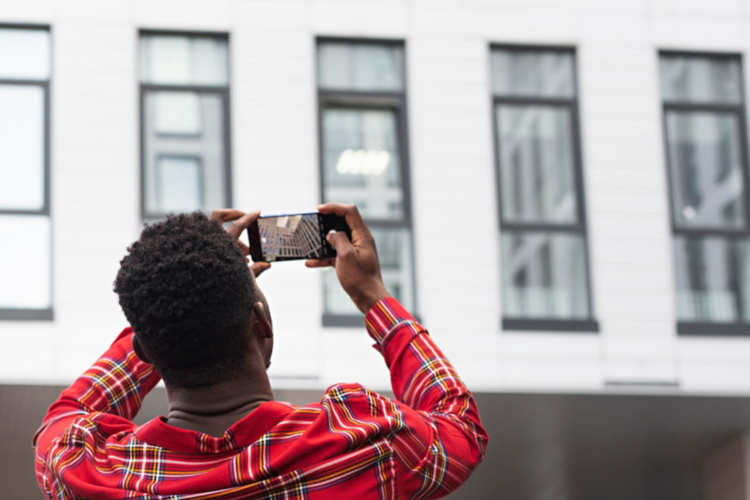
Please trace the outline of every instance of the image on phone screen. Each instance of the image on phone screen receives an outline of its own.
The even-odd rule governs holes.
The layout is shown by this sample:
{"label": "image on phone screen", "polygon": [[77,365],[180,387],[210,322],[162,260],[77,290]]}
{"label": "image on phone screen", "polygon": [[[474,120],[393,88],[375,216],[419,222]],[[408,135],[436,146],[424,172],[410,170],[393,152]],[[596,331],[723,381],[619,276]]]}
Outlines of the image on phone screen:
{"label": "image on phone screen", "polygon": [[317,212],[266,216],[262,216],[248,228],[251,258],[256,262],[262,261],[267,262],[329,258],[337,256],[335,250],[325,239],[325,235],[331,230],[344,231],[351,239],[351,232],[344,218],[331,214],[324,215]]}
{"label": "image on phone screen", "polygon": [[317,214],[290,215],[270,218],[259,218],[258,226],[263,259],[268,262],[281,259],[312,259],[322,257],[323,247],[319,222]]}

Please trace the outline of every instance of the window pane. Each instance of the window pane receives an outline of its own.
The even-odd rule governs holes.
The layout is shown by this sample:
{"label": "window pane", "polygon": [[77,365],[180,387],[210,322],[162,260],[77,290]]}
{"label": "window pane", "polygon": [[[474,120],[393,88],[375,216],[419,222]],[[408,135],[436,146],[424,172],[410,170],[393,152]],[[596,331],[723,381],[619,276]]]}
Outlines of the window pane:
{"label": "window pane", "polygon": [[740,319],[746,321],[750,320],[750,242],[746,240],[731,240],[715,237],[675,237],[675,269],[678,319],[682,321],[735,322]]}
{"label": "window pane", "polygon": [[155,129],[158,134],[193,135],[199,135],[202,129],[199,94],[194,92],[155,92],[153,97],[155,108]]}
{"label": "window pane", "polygon": [[49,219],[44,216],[20,216],[0,215],[0,285],[0,308],[46,309],[51,307],[51,261],[50,226]]}
{"label": "window pane", "polygon": [[[224,98],[220,94],[206,93],[193,93],[194,99],[183,99],[185,92],[172,92],[178,97],[167,97],[168,106],[160,105],[168,92],[146,92],[144,99],[144,197],[146,217],[157,217],[164,214],[165,210],[188,211],[199,209],[207,212],[226,206],[226,170]],[[197,124],[193,121],[195,116],[200,117]],[[184,117],[185,122],[181,125],[179,117]],[[170,116],[158,116],[163,112]],[[182,104],[189,109],[181,109]],[[162,133],[169,129],[169,134]]]}
{"label": "window pane", "polygon": [[399,91],[403,89],[403,50],[401,46],[366,44],[322,43],[318,45],[318,71],[319,87],[328,89],[371,91]]}
{"label": "window pane", "polygon": [[161,156],[157,160],[157,173],[156,178],[157,204],[156,211],[160,213],[175,212],[187,212],[197,210],[203,207],[202,196],[202,176],[200,158],[194,157]]}
{"label": "window pane", "polygon": [[141,70],[141,79],[143,83],[180,85],[228,85],[229,79],[228,44],[226,40],[207,37],[195,37],[154,35],[141,37],[141,52],[140,56]]}
{"label": "window pane", "polygon": [[402,219],[404,215],[404,198],[401,180],[401,164],[398,141],[396,112],[389,110],[325,109],[323,119],[325,200],[356,204],[364,217],[372,219]]}
{"label": "window pane", "polygon": [[675,221],[681,226],[718,227],[740,227],[744,225],[744,214],[742,204],[744,193],[740,150],[738,118],[735,114],[702,112],[667,112],[667,132]]}
{"label": "window pane", "polygon": [[495,50],[491,55],[493,92],[497,95],[534,96],[545,97],[575,97],[573,53],[556,51]]}
{"label": "window pane", "polygon": [[48,30],[36,29],[14,29],[0,28],[0,78],[9,79],[42,80],[48,79],[50,75],[50,36]]}
{"label": "window pane", "polygon": [[564,319],[588,319],[590,316],[588,282],[585,260],[585,247],[583,237],[572,234],[504,231],[502,235],[503,265],[503,294],[504,318]]}
{"label": "window pane", "polygon": [[[404,228],[398,229],[390,229],[372,228],[372,233],[375,239],[381,266],[381,272],[386,289],[395,298],[408,310],[412,310],[414,305],[414,297],[410,231]],[[355,314],[359,313],[349,297],[341,287],[336,277],[335,270],[331,269],[326,271],[324,275],[324,291],[326,312],[330,314]]]}
{"label": "window pane", "polygon": [[505,106],[497,108],[498,134],[500,160],[503,220],[518,222],[546,222],[573,223],[577,221],[577,201],[573,170],[574,158],[571,117],[568,108],[536,106]]}
{"label": "window pane", "polygon": [[44,90],[37,86],[0,85],[0,151],[0,209],[15,209],[38,210],[44,208],[44,190],[45,186],[44,169],[45,144],[44,139]]}
{"label": "window pane", "polygon": [[739,60],[722,58],[663,56],[660,59],[661,82],[663,98],[668,101],[675,101],[709,103],[740,103],[742,99],[742,92]]}

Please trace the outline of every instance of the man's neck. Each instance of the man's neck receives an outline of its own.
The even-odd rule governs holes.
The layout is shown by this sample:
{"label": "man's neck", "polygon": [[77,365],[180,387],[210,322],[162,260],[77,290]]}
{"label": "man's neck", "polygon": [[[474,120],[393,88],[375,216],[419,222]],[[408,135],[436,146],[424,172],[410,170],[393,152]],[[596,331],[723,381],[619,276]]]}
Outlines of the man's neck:
{"label": "man's neck", "polygon": [[209,386],[193,388],[167,388],[169,403],[169,414],[166,422],[174,427],[201,432],[216,437],[221,437],[229,427],[246,416],[263,403],[274,399],[266,371],[250,374]]}

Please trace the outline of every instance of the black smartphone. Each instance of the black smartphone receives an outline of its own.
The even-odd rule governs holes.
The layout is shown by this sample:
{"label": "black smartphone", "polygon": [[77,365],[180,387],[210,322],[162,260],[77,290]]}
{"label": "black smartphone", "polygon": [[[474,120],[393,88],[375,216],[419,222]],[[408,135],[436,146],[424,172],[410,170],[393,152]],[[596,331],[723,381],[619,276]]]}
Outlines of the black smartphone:
{"label": "black smartphone", "polygon": [[346,233],[351,240],[351,230],[346,222],[345,218],[334,214],[322,214],[318,212],[262,216],[247,228],[251,257],[254,262],[270,262],[329,258],[336,257],[336,252],[326,239],[326,235],[332,230]]}

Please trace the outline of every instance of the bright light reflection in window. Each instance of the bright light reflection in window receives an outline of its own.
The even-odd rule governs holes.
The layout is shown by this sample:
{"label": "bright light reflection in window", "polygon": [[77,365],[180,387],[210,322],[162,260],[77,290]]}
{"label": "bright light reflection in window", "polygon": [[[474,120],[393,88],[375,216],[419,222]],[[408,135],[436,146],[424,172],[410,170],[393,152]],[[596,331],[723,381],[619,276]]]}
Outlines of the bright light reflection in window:
{"label": "bright light reflection in window", "polygon": [[371,176],[379,176],[384,173],[390,162],[391,156],[389,152],[384,150],[360,150],[347,149],[341,153],[338,160],[336,169],[339,174],[347,174]]}

